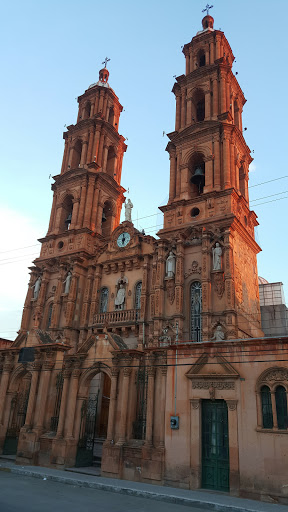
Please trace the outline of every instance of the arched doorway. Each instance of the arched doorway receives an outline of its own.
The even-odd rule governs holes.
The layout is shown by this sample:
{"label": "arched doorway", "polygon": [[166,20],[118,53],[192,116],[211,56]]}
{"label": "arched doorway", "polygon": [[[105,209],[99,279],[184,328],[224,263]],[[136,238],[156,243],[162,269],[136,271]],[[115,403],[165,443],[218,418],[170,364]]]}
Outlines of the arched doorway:
{"label": "arched doorway", "polygon": [[80,431],[75,466],[78,467],[92,466],[101,467],[102,452],[103,442],[106,440],[107,432],[109,411],[111,380],[107,373],[99,371],[91,377],[87,399],[83,400],[81,410]]}
{"label": "arched doorway", "polygon": [[25,422],[28,403],[31,380],[31,373],[27,372],[22,378],[17,379],[16,389],[13,393],[10,405],[10,410],[8,420],[6,435],[3,447],[3,455],[16,455],[19,437],[21,428],[24,426]]}

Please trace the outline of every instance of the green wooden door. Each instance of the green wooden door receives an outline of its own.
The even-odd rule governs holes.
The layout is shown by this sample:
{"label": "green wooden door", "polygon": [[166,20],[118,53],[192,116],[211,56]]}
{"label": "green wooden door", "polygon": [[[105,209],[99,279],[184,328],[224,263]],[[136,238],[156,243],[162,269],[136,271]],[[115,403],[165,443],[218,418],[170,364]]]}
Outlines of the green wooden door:
{"label": "green wooden door", "polygon": [[224,400],[214,400],[216,401],[203,400],[202,403],[202,488],[213,489],[223,491],[229,491],[229,450],[228,427],[228,414],[227,405]]}

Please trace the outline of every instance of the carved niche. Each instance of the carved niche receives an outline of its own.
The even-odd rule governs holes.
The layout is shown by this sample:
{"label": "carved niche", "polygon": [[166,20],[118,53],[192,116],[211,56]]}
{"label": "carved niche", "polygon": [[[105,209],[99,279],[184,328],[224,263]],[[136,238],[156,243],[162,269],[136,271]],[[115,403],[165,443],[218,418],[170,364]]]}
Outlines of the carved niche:
{"label": "carved niche", "polygon": [[175,283],[174,279],[170,279],[166,281],[166,284],[167,296],[170,304],[172,305],[175,299]]}
{"label": "carved niche", "polygon": [[225,289],[224,272],[218,272],[213,275],[214,285],[214,287],[218,297],[221,299],[224,293]]}

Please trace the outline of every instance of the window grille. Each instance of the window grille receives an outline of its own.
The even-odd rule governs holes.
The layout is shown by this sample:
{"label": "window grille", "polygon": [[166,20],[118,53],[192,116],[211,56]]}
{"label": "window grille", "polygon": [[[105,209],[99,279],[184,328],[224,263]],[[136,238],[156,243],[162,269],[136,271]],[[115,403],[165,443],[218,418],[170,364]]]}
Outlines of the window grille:
{"label": "window grille", "polygon": [[267,429],[273,428],[273,416],[272,407],[271,394],[270,390],[268,386],[263,386],[261,389],[261,394],[262,412],[263,428],[269,428]]}
{"label": "window grille", "polygon": [[107,287],[103,288],[102,288],[101,292],[100,305],[100,313],[106,313],[108,308],[108,296],[109,292]]}
{"label": "window grille", "polygon": [[141,296],[142,286],[142,282],[138,282],[135,288],[135,309],[140,309],[141,307],[141,300],[140,302]]}
{"label": "window grille", "polygon": [[195,342],[201,342],[202,338],[201,311],[202,313],[202,287],[200,282],[192,282],[190,290],[190,339]]}

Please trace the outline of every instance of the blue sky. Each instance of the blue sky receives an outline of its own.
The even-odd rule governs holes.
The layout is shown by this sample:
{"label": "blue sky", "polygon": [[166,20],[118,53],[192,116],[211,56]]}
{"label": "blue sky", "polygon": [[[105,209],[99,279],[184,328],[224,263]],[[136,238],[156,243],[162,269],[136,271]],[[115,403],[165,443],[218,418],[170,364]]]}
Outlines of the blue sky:
{"label": "blue sky", "polygon": [[[125,109],[120,120],[119,131],[127,138],[128,149],[123,162],[122,185],[130,190],[135,224],[152,234],[161,227],[162,215],[156,209],[167,201],[169,185],[169,159],[165,149],[168,139],[163,134],[174,130],[175,102],[171,90],[174,82],[173,75],[182,75],[186,69],[181,47],[201,29],[202,10],[206,3],[198,0],[166,1],[138,3],[130,1],[117,2],[60,0],[45,2],[16,0],[2,5],[0,38],[2,77],[0,82],[1,96],[1,169],[0,212],[2,217],[0,251],[0,336],[13,339],[19,326],[29,278],[27,267],[38,254],[37,238],[44,236],[47,230],[52,199],[50,175],[57,175],[61,169],[64,124],[76,123],[77,105],[75,98],[98,79],[98,72],[105,57],[109,57],[110,84]],[[280,0],[275,6],[269,1],[215,0],[211,12],[215,20],[215,27],[224,31],[236,58],[233,68],[247,100],[244,110],[243,124],[247,129],[245,136],[254,158],[250,175],[250,201],[258,216],[257,241],[263,249],[258,258],[258,273],[271,282],[282,281],[288,294],[288,280],[286,262],[288,250],[286,215],[288,188],[288,178],[259,186],[253,186],[288,174],[286,150],[288,109],[287,92],[287,40],[285,22],[288,15],[288,1]]]}

